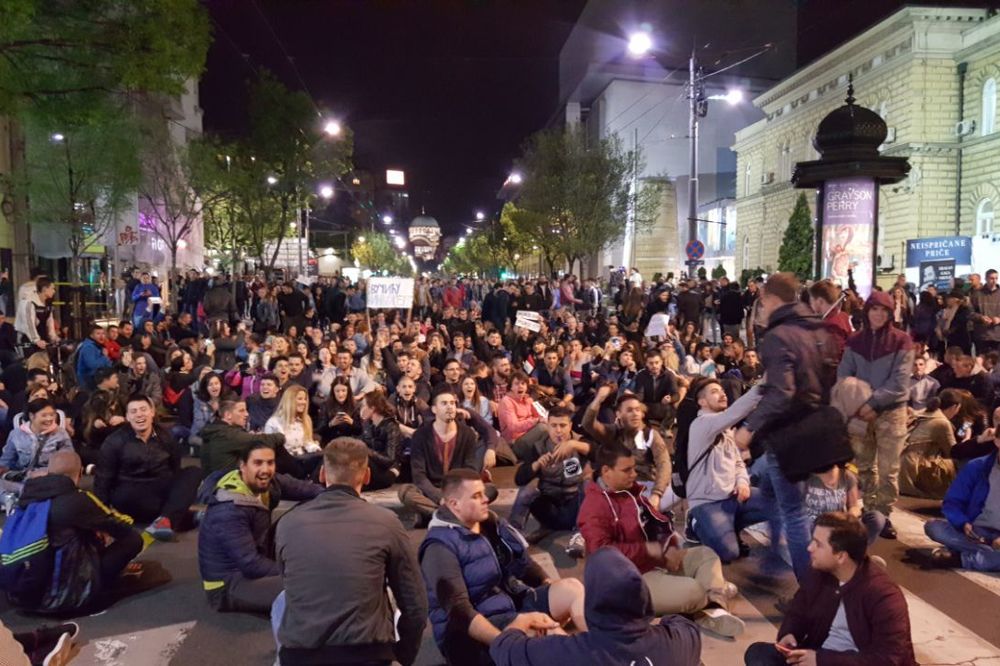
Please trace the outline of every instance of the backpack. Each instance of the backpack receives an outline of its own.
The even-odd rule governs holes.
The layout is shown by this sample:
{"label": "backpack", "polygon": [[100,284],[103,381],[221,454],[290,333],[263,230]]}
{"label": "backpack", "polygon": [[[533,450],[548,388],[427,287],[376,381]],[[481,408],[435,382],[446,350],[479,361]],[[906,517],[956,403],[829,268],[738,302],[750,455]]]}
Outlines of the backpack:
{"label": "backpack", "polygon": [[715,440],[692,464],[688,465],[688,454],[690,427],[693,422],[698,416],[699,408],[696,397],[701,387],[710,382],[704,379],[696,378],[683,400],[678,406],[676,416],[677,429],[674,444],[674,454],[671,485],[675,495],[681,498],[687,498],[686,484],[692,470],[702,463],[716,446],[723,440],[721,432]]}
{"label": "backpack", "polygon": [[48,516],[51,506],[51,500],[32,503],[15,511],[7,520],[0,538],[0,587],[6,594],[12,605],[24,608],[36,608],[40,606],[44,595],[51,583],[55,566],[55,551],[50,546],[47,533]]}

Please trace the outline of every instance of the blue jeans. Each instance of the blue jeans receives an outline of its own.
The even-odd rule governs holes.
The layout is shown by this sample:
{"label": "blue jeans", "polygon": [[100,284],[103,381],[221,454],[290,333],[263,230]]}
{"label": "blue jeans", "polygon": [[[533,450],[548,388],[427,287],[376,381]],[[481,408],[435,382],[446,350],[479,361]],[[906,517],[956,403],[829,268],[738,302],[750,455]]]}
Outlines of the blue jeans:
{"label": "blue jeans", "polygon": [[285,611],[286,601],[285,592],[283,589],[275,599],[271,607],[271,612],[270,619],[272,631],[277,650],[280,651],[281,645],[278,639],[278,633]]}
{"label": "blue jeans", "polygon": [[868,535],[868,546],[873,545],[878,538],[887,521],[887,517],[879,511],[874,510],[870,511],[865,511],[861,517],[861,521],[866,527]]}
{"label": "blue jeans", "polygon": [[784,476],[773,453],[767,452],[753,467],[759,477],[761,494],[777,509],[770,514],[769,524],[772,541],[772,547],[776,547],[783,527],[792,561],[793,570],[798,581],[802,582],[811,570],[810,558],[807,549],[811,539],[809,520],[804,508],[802,491],[799,485],[791,482]]}
{"label": "blue jeans", "polygon": [[577,516],[583,496],[582,483],[581,487],[576,494],[561,501],[549,495],[545,495],[536,487],[532,485],[523,486],[519,489],[509,516],[509,523],[519,530],[524,530],[529,514],[534,516],[543,527],[553,530],[571,530],[575,528]]}
{"label": "blue jeans", "polygon": [[727,564],[739,558],[739,549],[738,534],[745,527],[767,520],[773,512],[773,502],[765,498],[762,492],[756,488],[751,488],[750,498],[745,502],[741,502],[734,496],[721,500],[699,505],[690,510],[694,530],[702,544],[715,551],[723,563]]}
{"label": "blue jeans", "polygon": [[974,531],[991,544],[984,544],[973,541],[966,536],[964,532],[953,527],[947,520],[938,519],[929,521],[925,525],[925,532],[928,537],[952,550],[961,554],[963,568],[974,571],[989,572],[1000,571],[1000,552],[992,548],[991,543],[1000,536],[1000,531],[985,527],[976,526]]}

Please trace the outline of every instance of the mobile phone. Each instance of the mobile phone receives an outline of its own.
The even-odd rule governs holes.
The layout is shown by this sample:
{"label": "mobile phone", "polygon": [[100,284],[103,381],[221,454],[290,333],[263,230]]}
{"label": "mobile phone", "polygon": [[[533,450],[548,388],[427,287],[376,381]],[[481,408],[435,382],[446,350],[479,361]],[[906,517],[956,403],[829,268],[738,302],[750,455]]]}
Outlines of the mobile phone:
{"label": "mobile phone", "polygon": [[776,650],[781,653],[786,655],[793,651],[795,648],[790,647],[785,645],[781,643],[775,642],[774,646],[775,646]]}

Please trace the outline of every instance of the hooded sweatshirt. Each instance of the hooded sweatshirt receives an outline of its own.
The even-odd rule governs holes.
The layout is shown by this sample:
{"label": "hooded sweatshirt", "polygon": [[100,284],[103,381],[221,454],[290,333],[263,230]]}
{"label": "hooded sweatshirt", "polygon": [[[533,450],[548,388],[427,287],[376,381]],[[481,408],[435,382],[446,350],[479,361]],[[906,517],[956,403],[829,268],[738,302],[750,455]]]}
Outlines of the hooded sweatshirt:
{"label": "hooded sweatshirt", "polygon": [[886,292],[873,291],[864,306],[865,326],[849,338],[837,373],[838,378],[855,377],[868,383],[872,389],[872,397],[865,403],[877,412],[883,412],[904,405],[908,399],[915,351],[910,337],[888,322],[879,330],[873,330],[868,323],[868,314],[872,308],[877,306],[885,308],[892,312],[893,304],[890,296]]}
{"label": "hooded sweatshirt", "polygon": [[654,614],[649,590],[636,567],[619,550],[605,546],[588,556],[585,574],[585,615],[589,631],[573,635],[530,638],[519,629],[507,629],[491,643],[490,654],[497,666],[547,666],[554,664],[595,665],[694,666],[700,663],[701,643],[698,629],[691,621],[676,615],[665,616],[656,624],[651,624]]}

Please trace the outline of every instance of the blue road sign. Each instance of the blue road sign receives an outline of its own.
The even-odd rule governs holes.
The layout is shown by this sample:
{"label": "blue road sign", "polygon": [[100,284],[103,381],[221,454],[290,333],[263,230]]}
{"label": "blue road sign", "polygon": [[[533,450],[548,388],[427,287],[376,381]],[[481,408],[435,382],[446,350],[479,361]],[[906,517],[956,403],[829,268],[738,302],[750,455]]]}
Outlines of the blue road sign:
{"label": "blue road sign", "polygon": [[695,239],[688,242],[685,248],[686,256],[691,260],[701,259],[705,253],[705,245],[699,240]]}

